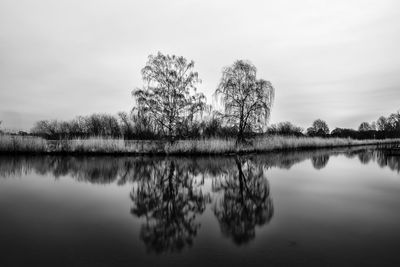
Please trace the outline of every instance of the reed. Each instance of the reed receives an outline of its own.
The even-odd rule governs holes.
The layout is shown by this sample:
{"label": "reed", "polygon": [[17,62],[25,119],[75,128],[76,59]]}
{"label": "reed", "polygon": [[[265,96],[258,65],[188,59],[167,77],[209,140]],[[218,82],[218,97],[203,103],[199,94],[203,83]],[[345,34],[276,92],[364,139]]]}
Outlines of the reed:
{"label": "reed", "polygon": [[0,138],[0,152],[5,153],[61,153],[84,154],[224,154],[247,153],[255,153],[273,151],[297,150],[365,145],[391,144],[395,143],[400,144],[400,139],[370,140],[359,140],[334,138],[271,136],[254,138],[243,144],[236,144],[235,139],[224,139],[220,138],[187,140],[179,140],[172,143],[165,141],[134,140],[110,139],[95,137],[87,139],[63,140],[46,140],[38,137],[1,135]]}
{"label": "reed", "polygon": [[47,144],[46,140],[38,137],[23,136],[0,135],[0,152],[18,153],[23,152],[28,152],[41,153],[47,151]]}

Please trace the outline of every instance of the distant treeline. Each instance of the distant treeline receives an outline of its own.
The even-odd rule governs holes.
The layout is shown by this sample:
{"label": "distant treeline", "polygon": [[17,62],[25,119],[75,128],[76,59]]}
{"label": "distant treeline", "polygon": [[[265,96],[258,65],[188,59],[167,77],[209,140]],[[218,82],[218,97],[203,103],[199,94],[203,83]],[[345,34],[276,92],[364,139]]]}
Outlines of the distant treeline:
{"label": "distant treeline", "polygon": [[[69,121],[50,120],[45,120],[37,122],[31,132],[31,134],[49,139],[63,139],[86,138],[94,136],[109,138],[140,139],[161,139],[165,137],[163,133],[159,131],[149,122],[140,118],[137,114],[121,112],[117,115],[101,114],[94,114],[86,116],[81,116]],[[358,130],[345,128],[336,128],[330,131],[326,122],[320,119],[315,120],[311,127],[304,129],[295,125],[290,122],[283,122],[270,125],[267,129],[264,134],[272,135],[293,136],[302,137],[306,136],[315,137],[332,137],[362,139],[375,139],[396,138],[400,138],[400,113],[398,112],[385,117],[381,116],[376,122],[369,123],[365,122],[361,123]],[[237,134],[237,129],[223,124],[223,119],[216,114],[212,112],[203,117],[199,118],[179,127],[175,138],[183,139],[221,137],[235,137]],[[245,132],[246,137],[254,136],[257,133],[251,132]]]}
{"label": "distant treeline", "polygon": [[336,128],[330,131],[326,122],[320,119],[315,120],[312,126],[305,131],[300,127],[296,126],[289,122],[284,122],[272,125],[268,128],[267,133],[276,135],[299,136],[337,137],[341,138],[364,139],[375,139],[398,138],[400,137],[400,111],[391,114],[387,117],[382,116],[375,122],[370,123],[366,122],[362,122],[359,127],[358,130],[346,128]]}
{"label": "distant treeline", "polygon": [[[50,120],[44,120],[37,122],[31,131],[31,134],[48,139],[63,139],[86,138],[95,136],[97,137],[135,139],[161,139],[165,137],[164,133],[160,131],[151,123],[144,118],[133,113],[129,114],[121,111],[117,116],[106,114],[94,114],[86,116],[80,116],[70,121]],[[178,128],[175,136],[182,139],[205,137],[235,136],[236,132],[234,128],[222,126],[222,121],[215,117],[201,119],[185,124],[181,124]]]}

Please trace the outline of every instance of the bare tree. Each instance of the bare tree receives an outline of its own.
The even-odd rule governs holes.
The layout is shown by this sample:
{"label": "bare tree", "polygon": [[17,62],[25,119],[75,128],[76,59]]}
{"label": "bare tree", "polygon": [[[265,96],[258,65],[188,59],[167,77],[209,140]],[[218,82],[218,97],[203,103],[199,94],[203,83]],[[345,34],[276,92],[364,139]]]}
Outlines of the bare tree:
{"label": "bare tree", "polygon": [[42,120],[37,122],[36,122],[34,126],[31,131],[32,133],[43,136],[44,137],[50,138],[55,136],[57,133],[57,128],[58,122],[55,120],[50,121],[46,120]]}
{"label": "bare tree", "polygon": [[196,86],[200,81],[197,72],[193,71],[194,65],[194,61],[189,61],[182,57],[164,55],[158,51],[158,55],[149,55],[147,64],[142,70],[142,75],[143,79],[146,83],[142,89],[135,89],[132,93],[136,100],[137,105],[134,109],[139,116],[145,116],[151,120],[163,134],[167,134],[171,138],[175,135],[177,128],[188,120],[192,119],[194,115],[203,109],[205,104],[205,96],[200,93],[196,93]]}
{"label": "bare tree", "polygon": [[224,116],[229,124],[233,125],[238,130],[237,141],[244,141],[244,134],[246,130],[250,131],[263,130],[267,124],[270,114],[271,108],[274,98],[274,88],[270,82],[265,80],[256,78],[257,69],[250,61],[238,60],[234,64],[223,69],[222,77],[219,85],[215,92],[215,96],[219,97],[224,105]]}
{"label": "bare tree", "polygon": [[133,132],[133,128],[132,121],[128,114],[125,112],[120,112],[119,111],[118,116],[121,122],[121,131],[122,131],[124,136],[128,138],[132,138]]}

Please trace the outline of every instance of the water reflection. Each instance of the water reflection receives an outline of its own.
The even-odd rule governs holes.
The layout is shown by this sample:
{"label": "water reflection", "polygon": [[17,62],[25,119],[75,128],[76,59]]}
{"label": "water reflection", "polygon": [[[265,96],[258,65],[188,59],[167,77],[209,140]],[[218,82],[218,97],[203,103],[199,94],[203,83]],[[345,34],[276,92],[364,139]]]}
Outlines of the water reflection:
{"label": "water reflection", "polygon": [[231,238],[237,244],[243,244],[255,238],[255,226],[261,226],[270,221],[273,215],[273,204],[270,195],[270,190],[268,181],[265,176],[263,167],[254,163],[250,159],[236,157],[235,161],[237,169],[233,169],[225,174],[215,178],[212,184],[213,191],[218,192],[222,191],[223,195],[221,199],[215,203],[213,210],[220,224],[221,230],[224,235]]}
{"label": "water reflection", "polygon": [[[200,160],[192,161],[184,161],[172,158],[160,160],[149,160],[147,166],[153,166],[150,170],[143,172],[139,179],[135,178],[135,182],[130,196],[133,203],[131,213],[137,217],[145,219],[140,232],[140,238],[145,243],[147,250],[159,253],[163,252],[180,251],[184,248],[192,245],[199,229],[201,224],[197,221],[198,216],[204,212],[207,204],[213,202],[212,209],[220,224],[222,233],[233,240],[237,244],[242,244],[255,238],[255,226],[261,226],[270,221],[273,214],[273,205],[268,181],[264,173],[264,166],[256,163],[247,157],[221,158],[217,162]],[[212,178],[212,194],[203,192],[205,175]]]}
{"label": "water reflection", "polygon": [[[107,184],[116,182],[120,185],[124,185],[128,182],[136,181],[143,177],[149,176],[160,160],[163,162],[164,158],[152,157],[113,157],[109,156],[95,157],[49,156],[0,156],[0,176],[4,177],[17,176],[21,176],[30,172],[34,172],[41,175],[51,175],[57,179],[64,176],[69,176],[80,182],[87,182],[95,184]],[[366,157],[371,158],[381,166],[390,165],[392,170],[397,170],[395,162],[400,160],[400,152],[395,152],[398,150],[377,150],[362,148],[356,148],[352,149],[338,149],[282,153],[271,153],[250,157],[254,164],[266,167],[275,167],[283,169],[289,169],[294,165],[304,161],[310,159],[315,169],[325,168],[330,157],[345,154],[348,158],[359,157]],[[183,166],[194,175],[204,175],[214,177],[230,169],[236,164],[233,158],[227,157],[201,157],[199,158],[175,158],[177,165]],[[370,159],[359,159],[363,162],[368,163]]]}
{"label": "water reflection", "polygon": [[395,171],[398,173],[400,172],[400,150],[382,150],[380,151],[376,151],[376,158],[379,165],[382,168],[387,166],[390,170]]}
{"label": "water reflection", "polygon": [[398,173],[400,172],[400,149],[396,148],[392,148],[388,149],[380,149],[376,150],[372,149],[367,149],[360,151],[357,154],[353,153],[358,156],[359,161],[363,164],[368,164],[372,162],[375,162],[382,168],[388,167],[389,169]]}
{"label": "water reflection", "polygon": [[327,164],[329,160],[329,155],[319,155],[321,156],[312,157],[312,159],[311,159],[313,167],[318,170],[323,169]]}
{"label": "water reflection", "polygon": [[204,178],[198,179],[190,172],[172,160],[159,161],[150,171],[142,172],[144,175],[138,180],[138,184],[132,191],[130,195],[133,202],[131,213],[138,217],[143,217],[147,220],[142,226],[140,233],[140,237],[146,245],[148,251],[162,252],[165,251],[179,251],[186,246],[192,245],[200,225],[196,220],[196,216],[204,212],[206,204],[210,199],[209,194],[203,194],[201,187],[204,183]]}
{"label": "water reflection", "polygon": [[[374,155],[374,151],[370,150],[367,150],[363,151],[359,153],[358,152],[358,157],[361,163],[363,164],[367,164],[377,156]],[[384,156],[383,154],[382,156]]]}
{"label": "water reflection", "polygon": [[[75,181],[93,184],[113,184],[130,186],[131,214],[141,220],[140,237],[148,252],[178,252],[193,245],[201,226],[199,219],[208,207],[219,224],[221,233],[238,245],[247,243],[256,238],[256,227],[265,227],[273,217],[274,209],[270,186],[266,175],[268,168],[290,169],[293,165],[308,160],[317,171],[327,166],[330,158],[340,155],[357,159],[364,164],[377,164],[382,168],[386,167],[393,171],[400,172],[400,150],[395,148],[383,149],[361,147],[349,149],[343,148],[339,149],[284,153],[274,153],[235,157],[207,157],[187,158],[135,157],[76,157],[46,156],[42,157],[28,156],[0,156],[0,176],[6,178],[15,176],[20,177],[32,172],[42,175],[50,175],[56,179],[66,176],[72,177]],[[204,182],[208,179],[209,183]]]}

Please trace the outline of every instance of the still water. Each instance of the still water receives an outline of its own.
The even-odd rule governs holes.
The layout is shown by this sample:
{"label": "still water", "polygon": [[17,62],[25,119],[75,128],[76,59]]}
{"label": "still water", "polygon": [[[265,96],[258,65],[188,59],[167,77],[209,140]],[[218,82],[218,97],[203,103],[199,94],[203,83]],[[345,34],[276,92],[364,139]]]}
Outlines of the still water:
{"label": "still water", "polygon": [[364,147],[360,148],[223,157],[168,158],[160,157],[122,157],[0,156],[0,266],[291,266],[400,266],[400,150]]}

